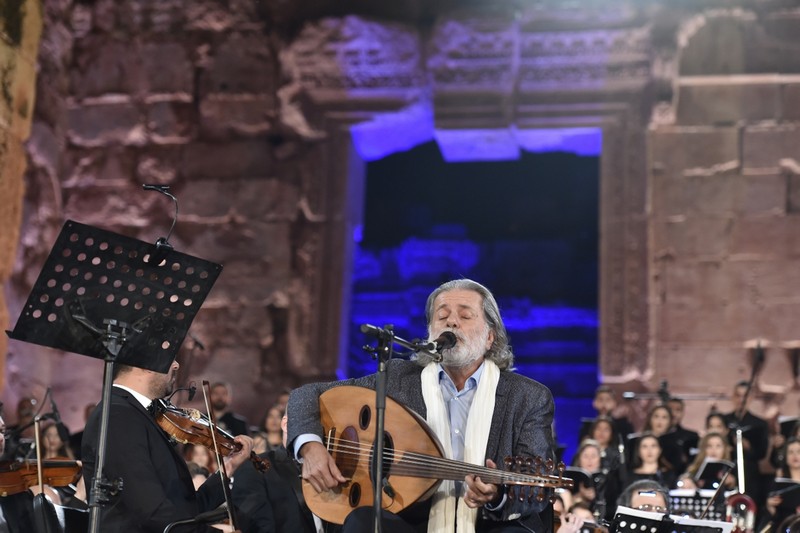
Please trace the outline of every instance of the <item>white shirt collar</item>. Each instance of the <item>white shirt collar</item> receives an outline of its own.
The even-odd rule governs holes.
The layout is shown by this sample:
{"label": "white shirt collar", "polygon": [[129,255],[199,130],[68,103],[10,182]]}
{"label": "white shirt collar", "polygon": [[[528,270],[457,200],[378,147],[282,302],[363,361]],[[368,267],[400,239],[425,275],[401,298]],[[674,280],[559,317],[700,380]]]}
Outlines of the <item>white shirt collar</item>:
{"label": "white shirt collar", "polygon": [[114,383],[113,386],[124,390],[128,392],[146,409],[149,407],[152,402],[152,400],[146,396],[126,386]]}

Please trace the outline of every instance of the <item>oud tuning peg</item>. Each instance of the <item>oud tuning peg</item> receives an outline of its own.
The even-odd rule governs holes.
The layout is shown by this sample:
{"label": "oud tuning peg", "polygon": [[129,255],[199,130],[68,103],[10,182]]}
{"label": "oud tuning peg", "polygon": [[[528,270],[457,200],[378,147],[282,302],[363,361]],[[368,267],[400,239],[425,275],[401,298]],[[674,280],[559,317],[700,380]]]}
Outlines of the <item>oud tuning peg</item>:
{"label": "oud tuning peg", "polygon": [[544,493],[542,491],[538,491],[540,492],[537,492],[535,498],[537,502],[541,502],[544,501],[545,497]]}
{"label": "oud tuning peg", "polygon": [[506,471],[512,471],[514,462],[513,458],[510,456],[506,456],[504,459],[504,466]]}
{"label": "oud tuning peg", "polygon": [[534,462],[532,458],[529,457],[525,459],[524,463],[525,473],[531,473],[531,469]]}
{"label": "oud tuning peg", "polygon": [[548,474],[551,474],[554,470],[554,462],[552,458],[548,458],[545,463],[545,467]]}
{"label": "oud tuning peg", "polygon": [[538,475],[542,475],[543,461],[541,457],[537,456],[535,459],[535,474]]}
{"label": "oud tuning peg", "polygon": [[563,477],[566,467],[564,462],[562,461],[560,461],[557,466],[557,469],[559,473],[559,477]]}
{"label": "oud tuning peg", "polygon": [[519,472],[523,472],[525,470],[523,470],[525,462],[524,458],[518,455],[515,459],[515,471]]}

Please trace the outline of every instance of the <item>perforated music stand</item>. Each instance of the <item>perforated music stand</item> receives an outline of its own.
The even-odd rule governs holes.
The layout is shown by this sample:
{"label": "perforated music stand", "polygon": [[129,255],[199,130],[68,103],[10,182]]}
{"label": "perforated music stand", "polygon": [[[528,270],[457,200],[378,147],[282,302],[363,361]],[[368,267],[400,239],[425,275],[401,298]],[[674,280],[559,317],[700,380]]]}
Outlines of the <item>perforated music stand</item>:
{"label": "perforated music stand", "polygon": [[687,517],[682,517],[646,511],[619,506],[615,513],[611,531],[617,533],[730,533],[733,526],[733,523],[710,520],[700,520]]}
{"label": "perforated music stand", "polygon": [[10,338],[104,360],[103,406],[94,483],[90,495],[91,518],[90,531],[96,531],[99,524],[99,506],[108,502],[107,490],[121,490],[121,482],[107,482],[103,476],[113,365],[119,363],[164,373],[168,371],[195,316],[222,270],[223,266],[175,251],[167,242],[159,240],[156,245],[69,220],[64,225],[29,296],[13,331],[7,332]]}

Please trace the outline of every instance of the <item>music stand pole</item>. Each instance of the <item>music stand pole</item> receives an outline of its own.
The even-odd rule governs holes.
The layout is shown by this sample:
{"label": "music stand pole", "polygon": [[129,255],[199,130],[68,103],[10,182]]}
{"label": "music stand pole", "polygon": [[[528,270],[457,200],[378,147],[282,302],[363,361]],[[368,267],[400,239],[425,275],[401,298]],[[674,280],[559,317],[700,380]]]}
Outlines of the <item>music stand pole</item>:
{"label": "music stand pole", "polygon": [[[90,516],[89,533],[99,533],[101,506],[109,502],[108,490],[119,492],[122,488],[122,480],[117,480],[110,482],[106,480],[104,472],[105,465],[109,416],[114,366],[116,358],[125,342],[127,324],[118,322],[114,320],[106,320],[107,329],[103,343],[106,347],[107,352],[105,358],[102,397],[102,406],[95,474],[89,497]],[[122,329],[121,333],[117,333],[112,330],[113,325],[119,325]]]}

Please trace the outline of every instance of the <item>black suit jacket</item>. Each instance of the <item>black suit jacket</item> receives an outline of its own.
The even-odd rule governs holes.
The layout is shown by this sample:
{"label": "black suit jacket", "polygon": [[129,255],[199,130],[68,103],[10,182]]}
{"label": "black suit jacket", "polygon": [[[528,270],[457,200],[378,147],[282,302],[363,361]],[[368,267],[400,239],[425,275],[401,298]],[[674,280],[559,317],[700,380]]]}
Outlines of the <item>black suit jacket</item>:
{"label": "black suit jacket", "polygon": [[32,493],[26,490],[22,492],[4,497],[0,497],[0,504],[8,529],[9,533],[28,533],[33,531],[33,498]]}
{"label": "black suit jacket", "polygon": [[[123,479],[123,491],[102,509],[101,521],[102,531],[117,531],[129,533],[162,533],[167,524],[196,516],[200,512],[213,509],[223,502],[224,494],[218,476],[213,476],[196,492],[185,462],[152,417],[133,396],[123,389],[112,387],[105,469],[106,480]],[[96,408],[87,422],[82,443],[83,473],[88,492],[93,485],[97,447],[99,438],[101,409]],[[173,532],[202,531],[218,531],[205,526],[173,528]]]}
{"label": "black suit jacket", "polygon": [[252,527],[246,533],[269,533],[273,532],[306,533],[316,533],[313,516],[302,498],[300,469],[284,448],[281,447],[259,455],[270,463],[270,469],[262,474],[249,464],[242,465],[236,472],[233,489],[233,500],[237,508],[248,517]]}
{"label": "black suit jacket", "polygon": [[[553,398],[549,388],[524,376],[508,371],[502,371],[497,386],[495,404],[485,456],[501,467],[506,456],[538,456],[546,459],[554,457],[552,433],[551,429],[554,411]],[[288,408],[288,437],[291,449],[293,441],[301,434],[312,433],[322,437],[318,398],[321,393],[335,386],[354,385],[375,388],[375,374],[365,377],[337,382],[308,384],[292,391]],[[422,367],[415,362],[393,359],[388,362],[388,376],[387,393],[389,397],[410,408],[425,418],[428,412],[423,399],[421,380]],[[539,532],[548,530],[549,518],[538,514],[545,508],[549,509],[547,501],[541,502],[509,498],[499,512],[490,512],[482,508],[475,528],[479,533],[498,525],[497,521],[520,521],[529,529]]]}
{"label": "black suit jacket", "polygon": [[248,425],[245,418],[233,412],[227,412],[217,420],[219,427],[227,431],[233,436],[242,435],[249,435]]}

